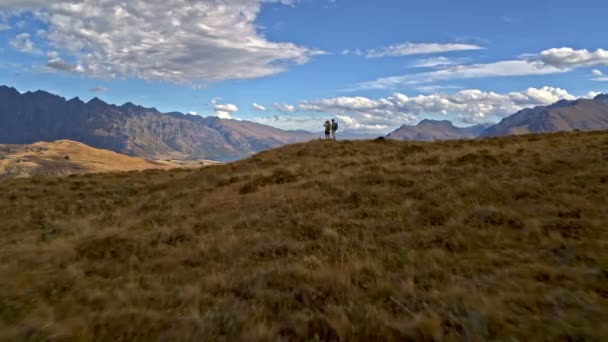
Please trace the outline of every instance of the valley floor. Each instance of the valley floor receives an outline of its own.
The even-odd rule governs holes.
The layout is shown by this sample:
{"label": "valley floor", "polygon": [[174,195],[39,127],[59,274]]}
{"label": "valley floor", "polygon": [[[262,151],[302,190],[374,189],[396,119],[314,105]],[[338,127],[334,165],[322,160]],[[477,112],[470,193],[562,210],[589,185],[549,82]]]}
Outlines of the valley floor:
{"label": "valley floor", "polygon": [[608,163],[608,132],[516,136],[483,140],[413,143],[390,141],[327,142],[318,141],[279,148],[239,162],[193,170],[154,171],[0,180],[0,340],[112,340],[116,341],[285,340],[604,340],[608,339]]}

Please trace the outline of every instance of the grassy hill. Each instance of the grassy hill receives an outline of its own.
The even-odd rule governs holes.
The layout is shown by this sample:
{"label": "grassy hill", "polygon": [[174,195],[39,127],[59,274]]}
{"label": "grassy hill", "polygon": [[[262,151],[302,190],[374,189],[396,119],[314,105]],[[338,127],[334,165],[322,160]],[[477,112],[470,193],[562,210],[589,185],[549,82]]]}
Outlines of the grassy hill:
{"label": "grassy hill", "polygon": [[117,341],[232,340],[476,340],[605,340],[608,336],[608,140],[608,132],[516,136],[484,140],[413,143],[391,141],[329,142],[318,141],[271,150],[237,163],[194,170],[156,171],[7,180],[0,181],[0,340],[113,340]]}
{"label": "grassy hill", "polygon": [[0,178],[7,177],[54,176],[64,176],[73,174],[128,171],[152,169],[170,169],[186,167],[198,167],[202,164],[213,163],[209,161],[191,162],[182,162],[167,160],[151,160],[123,155],[109,150],[97,149],[75,141],[65,140],[50,142],[39,142],[27,145],[20,145],[0,144]]}

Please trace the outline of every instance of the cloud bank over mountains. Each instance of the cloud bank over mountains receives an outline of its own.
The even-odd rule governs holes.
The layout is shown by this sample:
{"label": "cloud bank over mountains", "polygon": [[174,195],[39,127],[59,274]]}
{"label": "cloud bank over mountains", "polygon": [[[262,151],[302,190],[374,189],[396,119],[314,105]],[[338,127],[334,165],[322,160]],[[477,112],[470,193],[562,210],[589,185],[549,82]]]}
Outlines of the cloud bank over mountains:
{"label": "cloud bank over mountains", "polygon": [[[519,92],[499,93],[474,89],[468,89],[449,94],[436,93],[428,95],[408,96],[397,92],[391,96],[374,99],[360,96],[350,97],[346,96],[309,101],[303,101],[296,106],[298,111],[305,114],[294,118],[287,115],[280,115],[258,118],[261,123],[280,123],[285,127],[294,128],[298,125],[306,127],[317,127],[323,115],[328,114],[338,118],[345,129],[372,132],[382,132],[406,124],[416,124],[421,120],[423,115],[446,116],[450,114],[457,115],[460,121],[471,124],[487,123],[512,114],[525,108],[552,104],[560,100],[573,100],[578,97],[571,94],[566,90],[554,87],[545,87],[541,88],[530,88]],[[583,96],[591,98],[598,93],[590,93]]]}

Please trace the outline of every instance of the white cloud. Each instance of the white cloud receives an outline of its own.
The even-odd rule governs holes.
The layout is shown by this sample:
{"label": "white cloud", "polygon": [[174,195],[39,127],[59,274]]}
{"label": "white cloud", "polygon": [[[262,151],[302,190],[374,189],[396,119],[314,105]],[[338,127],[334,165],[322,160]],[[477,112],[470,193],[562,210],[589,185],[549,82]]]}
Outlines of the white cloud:
{"label": "white cloud", "polygon": [[537,61],[517,60],[512,60],[485,64],[481,64],[461,65],[448,67],[439,70],[414,74],[410,75],[385,77],[372,81],[360,83],[357,88],[362,89],[391,89],[405,84],[412,85],[458,79],[464,79],[494,77],[522,76],[529,75],[543,75],[569,71],[546,65]]}
{"label": "white cloud", "polygon": [[56,71],[81,72],[85,71],[82,66],[68,63],[63,60],[58,52],[52,51],[47,53],[47,58],[48,60],[46,66],[46,70],[53,72]]}
{"label": "white cloud", "polygon": [[[571,48],[556,48],[543,51],[537,54],[525,54],[519,59],[474,64],[454,65],[447,64],[439,65],[439,70],[429,71],[406,75],[385,77],[371,81],[359,83],[355,88],[347,90],[368,89],[393,89],[405,85],[417,85],[449,80],[495,77],[509,77],[552,74],[568,72],[577,68],[601,65],[608,65],[608,51],[600,49],[593,52],[586,50],[575,50]],[[432,67],[440,64],[442,60],[431,60],[420,65]],[[593,80],[606,80],[603,76]]]}
{"label": "white cloud", "polygon": [[38,8],[37,17],[49,27],[43,37],[46,41],[81,66],[84,72],[95,77],[123,76],[192,84],[201,84],[231,79],[244,79],[261,77],[283,72],[291,65],[307,63],[312,56],[323,52],[286,42],[271,42],[258,32],[255,22],[264,2],[278,2],[292,5],[294,1],[237,0],[130,0],[110,0],[34,1],[10,0],[3,3],[0,8],[7,10]]}
{"label": "white cloud", "polygon": [[233,119],[232,114],[237,112],[240,110],[239,109],[236,105],[232,104],[219,104],[214,101],[212,101],[212,102],[214,109],[214,115],[222,119]]}
{"label": "white cloud", "polygon": [[282,113],[293,113],[297,111],[296,107],[292,105],[286,104],[280,104],[276,103],[278,104],[274,104],[274,108],[278,111]]}
{"label": "white cloud", "polygon": [[351,130],[362,131],[378,131],[390,129],[391,126],[379,124],[365,124],[360,122],[356,119],[351,116],[345,115],[337,115],[337,119],[340,124],[347,129]]}
{"label": "white cloud", "polygon": [[603,94],[604,93],[600,92],[591,91],[587,93],[584,97],[584,98],[591,99],[592,99],[599,95]]}
{"label": "white cloud", "polygon": [[230,112],[222,111],[216,111],[214,115],[222,119],[233,119],[231,114]]}
{"label": "white cloud", "polygon": [[444,57],[432,57],[434,58],[423,59],[419,60],[413,64],[414,67],[421,68],[430,68],[442,66],[448,66],[457,64],[460,61]]}
{"label": "white cloud", "polygon": [[597,69],[593,70],[592,71],[592,75],[595,76],[595,77],[590,80],[596,81],[603,82],[608,82],[608,75],[606,75],[601,71]]}
{"label": "white cloud", "polygon": [[559,68],[572,68],[588,66],[608,65],[608,51],[602,49],[598,49],[595,51],[591,51],[584,49],[577,50],[566,47],[556,48],[543,51],[539,56],[540,61],[547,65],[553,66]]}
{"label": "white cloud", "polygon": [[551,87],[531,88],[520,92],[502,93],[488,92],[475,89],[462,90],[452,94],[442,94],[438,93],[411,97],[400,93],[384,98],[372,99],[364,97],[342,97],[310,101],[305,101],[300,104],[300,109],[304,111],[333,114],[351,118],[347,120],[341,118],[347,128],[358,129],[374,129],[382,130],[388,127],[397,127],[402,125],[415,123],[419,120],[421,115],[455,115],[463,122],[471,123],[486,122],[490,120],[512,114],[524,108],[542,105],[548,105],[563,99],[571,100],[576,98],[563,89]]}
{"label": "white cloud", "polygon": [[24,53],[33,54],[39,54],[40,50],[36,46],[31,40],[30,34],[26,33],[21,33],[14,37],[10,42],[11,46],[17,50]]}
{"label": "white cloud", "polygon": [[45,7],[52,4],[61,2],[61,0],[2,0],[0,3],[0,10],[19,10],[30,9],[34,8]]}
{"label": "white cloud", "polygon": [[222,111],[231,113],[238,112],[239,110],[239,109],[236,105],[232,104],[215,104],[214,109],[217,111]]}
{"label": "white cloud", "polygon": [[343,54],[363,55],[367,58],[376,58],[401,56],[420,55],[424,55],[441,53],[459,51],[463,51],[480,50],[485,48],[480,46],[471,44],[449,43],[448,44],[432,43],[414,43],[406,42],[408,43],[397,44],[377,49],[371,49],[364,52],[360,50],[344,50]]}
{"label": "white cloud", "polygon": [[263,112],[267,111],[267,108],[265,106],[255,103],[254,102],[251,106],[251,109],[255,111]]}
{"label": "white cloud", "polygon": [[10,25],[4,23],[0,23],[0,31],[4,31],[8,30],[12,28]]}

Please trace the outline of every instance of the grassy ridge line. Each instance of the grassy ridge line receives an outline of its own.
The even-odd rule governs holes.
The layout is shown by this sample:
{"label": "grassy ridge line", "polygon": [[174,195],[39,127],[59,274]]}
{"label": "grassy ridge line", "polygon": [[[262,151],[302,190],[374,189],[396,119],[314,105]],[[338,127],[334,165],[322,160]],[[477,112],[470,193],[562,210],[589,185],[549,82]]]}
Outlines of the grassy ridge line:
{"label": "grassy ridge line", "polygon": [[167,340],[332,340],[531,339],[606,339],[608,331],[603,322],[608,321],[608,215],[605,203],[608,193],[608,132],[536,135],[483,140],[430,143],[375,142],[312,142],[267,151],[241,162],[196,170],[154,171],[0,181],[0,339]]}

